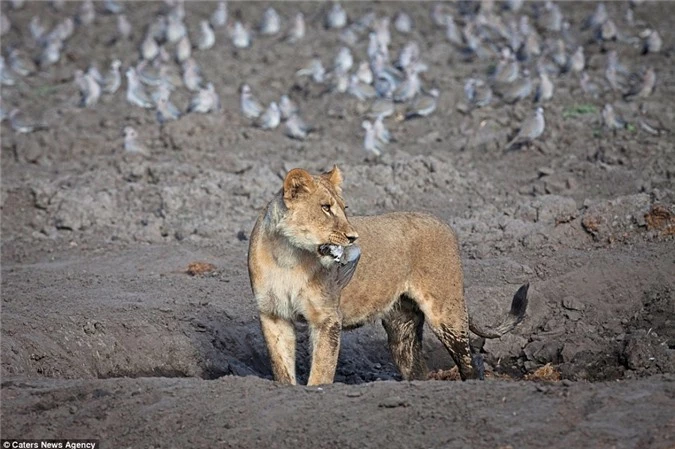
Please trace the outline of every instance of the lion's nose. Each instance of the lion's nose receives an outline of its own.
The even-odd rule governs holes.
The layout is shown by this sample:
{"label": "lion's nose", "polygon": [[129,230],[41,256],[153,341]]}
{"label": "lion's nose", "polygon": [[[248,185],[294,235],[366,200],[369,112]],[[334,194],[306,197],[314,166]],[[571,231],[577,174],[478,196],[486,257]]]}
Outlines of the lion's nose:
{"label": "lion's nose", "polygon": [[346,233],[345,235],[347,239],[348,239],[350,244],[354,243],[358,238],[358,234],[356,232],[352,232],[350,233]]}

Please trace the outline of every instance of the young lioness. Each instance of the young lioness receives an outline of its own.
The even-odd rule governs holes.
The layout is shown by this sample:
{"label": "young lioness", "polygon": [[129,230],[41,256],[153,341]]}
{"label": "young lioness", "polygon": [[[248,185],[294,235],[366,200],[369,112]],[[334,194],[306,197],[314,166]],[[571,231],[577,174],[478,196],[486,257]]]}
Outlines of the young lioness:
{"label": "young lioness", "polygon": [[470,323],[463,295],[463,275],[457,239],[451,228],[432,216],[418,213],[399,213],[347,219],[341,191],[342,174],[335,166],[330,172],[315,177],[301,169],[293,169],[286,176],[283,187],[259,216],[251,235],[248,261],[251,284],[260,312],[260,319],[275,378],[279,382],[295,384],[295,334],[293,320],[304,318],[310,327],[312,352],[309,385],[332,383],[335,373],[342,329],[355,327],[377,318],[382,319],[394,361],[405,379],[426,379],[427,371],[422,355],[422,333],[425,320],[450,353],[457,365],[462,379],[482,378],[482,363],[474,365],[469,345],[469,329],[483,337],[496,338],[513,329],[523,319],[527,303],[527,286],[523,286],[515,295],[509,314],[501,325],[493,329],[482,329]]}

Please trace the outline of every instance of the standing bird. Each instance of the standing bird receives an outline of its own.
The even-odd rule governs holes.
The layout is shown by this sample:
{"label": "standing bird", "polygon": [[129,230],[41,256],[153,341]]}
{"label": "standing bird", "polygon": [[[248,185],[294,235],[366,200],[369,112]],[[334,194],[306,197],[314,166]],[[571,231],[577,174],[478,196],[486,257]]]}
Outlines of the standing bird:
{"label": "standing bird", "polygon": [[279,107],[281,119],[286,120],[299,112],[299,107],[285,94],[281,96],[279,103]]}
{"label": "standing bird", "polygon": [[125,14],[121,14],[117,16],[117,28],[120,41],[121,40],[129,40],[131,36],[132,32],[132,25],[128,20]]}
{"label": "standing bird", "polygon": [[270,7],[264,11],[262,19],[259,30],[262,35],[272,35],[276,34],[280,31],[281,27],[281,20],[279,15],[275,9]]}
{"label": "standing bird", "polygon": [[193,92],[197,91],[201,88],[203,79],[202,81],[201,71],[195,60],[192,58],[190,58],[183,63],[182,68],[183,73],[182,76],[183,83],[187,89]]}
{"label": "standing bird", "polygon": [[326,16],[326,27],[330,29],[339,29],[345,27],[347,23],[347,13],[338,2],[335,2],[328,12]]}
{"label": "standing bird", "polygon": [[626,122],[616,115],[616,112],[611,104],[606,104],[602,111],[602,116],[603,122],[606,127],[610,129],[622,129],[626,127]]}
{"label": "standing bird", "polygon": [[159,47],[154,37],[149,33],[148,33],[142,42],[140,48],[141,58],[148,61],[152,61],[159,53]]}
{"label": "standing bird", "polygon": [[433,113],[436,109],[440,92],[437,88],[433,88],[428,91],[428,93],[417,97],[408,108],[405,115],[405,119],[409,119],[417,117],[426,117]]}
{"label": "standing bird", "polygon": [[469,78],[465,83],[464,88],[464,92],[468,102],[474,107],[480,108],[489,105],[492,100],[493,93],[489,85],[480,79],[474,78]]}
{"label": "standing bird", "polygon": [[585,67],[585,61],[584,50],[583,46],[579,46],[569,59],[569,69],[571,72],[578,73],[583,71]]}
{"label": "standing bird", "polygon": [[180,38],[177,44],[176,49],[176,61],[181,64],[191,57],[191,51],[192,47],[189,39],[187,34]]}
{"label": "standing bird", "polygon": [[290,30],[287,37],[288,42],[294,43],[304,38],[306,30],[304,15],[301,11],[295,16]]}
{"label": "standing bird", "polygon": [[661,50],[663,45],[663,41],[657,30],[647,30],[646,37],[643,44],[642,54],[653,53],[659,53]]}
{"label": "standing bird", "polygon": [[135,154],[139,154],[145,156],[149,156],[150,152],[148,150],[143,144],[138,141],[138,134],[135,129],[130,126],[126,126],[123,131],[124,135],[124,150],[128,153]]}
{"label": "standing bird", "polygon": [[85,74],[80,70],[75,70],[75,82],[79,88],[81,97],[80,104],[81,107],[91,107],[96,105],[101,95],[101,85],[94,79],[93,75],[89,73]]}
{"label": "standing bird", "polygon": [[538,107],[535,112],[535,114],[524,121],[518,133],[511,142],[508,143],[505,149],[507,151],[515,147],[516,148],[529,143],[538,138],[542,135],[545,129],[544,111],[542,107]]}
{"label": "standing bird", "polygon": [[545,72],[541,72],[539,76],[540,80],[535,95],[535,102],[542,102],[549,101],[553,97],[554,89],[554,85]]}
{"label": "standing bird", "polygon": [[285,135],[293,139],[300,140],[304,140],[311,129],[298,114],[293,114],[286,122],[284,130]]}
{"label": "standing bird", "polygon": [[139,79],[135,67],[129,67],[126,72],[127,82],[127,101],[132,104],[144,108],[151,108],[155,106],[145,91]]}
{"label": "standing bird", "polygon": [[5,61],[4,57],[0,56],[0,84],[3,86],[12,86],[16,84],[16,80],[9,70],[6,68]]}
{"label": "standing bird", "polygon": [[112,61],[110,70],[107,77],[104,78],[102,85],[103,92],[110,94],[114,94],[119,88],[121,84],[121,75],[120,73],[121,61],[117,59]]}
{"label": "standing bird", "polygon": [[174,121],[180,118],[182,114],[178,108],[165,96],[163,96],[157,99],[157,106],[156,117],[158,121],[161,125],[169,121]]}
{"label": "standing bird", "polygon": [[382,143],[378,139],[376,135],[375,130],[371,122],[366,120],[362,122],[362,127],[365,131],[364,141],[363,145],[365,150],[367,154],[367,158],[374,157],[378,157],[382,154],[383,148]]}
{"label": "standing bird", "polygon": [[22,76],[27,76],[31,75],[37,71],[37,68],[32,60],[24,55],[22,51],[18,49],[12,49],[8,57],[8,61],[11,68],[14,72]]}
{"label": "standing bird", "polygon": [[236,21],[232,28],[229,31],[230,37],[234,46],[241,49],[249,47],[251,44],[251,38],[249,32],[240,21]]}
{"label": "standing bird", "polygon": [[394,21],[394,26],[397,31],[404,34],[409,34],[412,30],[412,20],[409,15],[402,11],[399,11],[396,15]]}
{"label": "standing bird", "polygon": [[656,76],[655,72],[653,68],[648,68],[642,77],[640,82],[634,83],[632,87],[623,96],[624,99],[630,101],[636,97],[641,98],[646,98],[650,96],[654,90],[656,82]]}
{"label": "standing bird", "polygon": [[77,15],[77,22],[82,25],[87,26],[91,24],[95,19],[95,10],[94,5],[92,0],[85,0],[81,5],[79,11]]}
{"label": "standing bird", "polygon": [[23,115],[18,109],[13,109],[9,114],[10,125],[15,132],[22,134],[26,134],[41,130],[47,129],[47,125],[43,123],[28,122]]}
{"label": "standing bird", "polygon": [[212,14],[210,18],[211,25],[215,27],[221,27],[225,26],[227,22],[228,14],[227,3],[224,1],[220,1],[216,9]]}
{"label": "standing bird", "polygon": [[393,140],[391,134],[384,124],[382,116],[378,116],[373,123],[373,127],[375,135],[378,140],[383,143],[389,143]]}
{"label": "standing bird", "polygon": [[340,72],[346,73],[350,70],[353,64],[353,57],[349,48],[347,47],[341,47],[338,52],[334,60],[334,70]]}
{"label": "standing bird", "polygon": [[262,114],[263,110],[263,106],[259,102],[253,95],[251,89],[246,83],[241,86],[241,93],[240,104],[241,110],[243,114],[246,118],[252,119],[256,119]]}
{"label": "standing bird", "polygon": [[273,101],[269,106],[266,111],[262,114],[257,124],[261,128],[266,130],[269,129],[275,129],[279,126],[281,119],[281,115],[279,107],[277,103]]}
{"label": "standing bird", "polygon": [[205,89],[200,89],[198,93],[193,97],[188,108],[188,112],[207,113],[214,111],[221,111],[221,104],[220,99],[212,83],[208,83]]}
{"label": "standing bird", "polygon": [[202,20],[200,23],[200,35],[198,43],[198,50],[207,50],[213,47],[215,43],[215,35],[214,31],[209,24],[208,20]]}

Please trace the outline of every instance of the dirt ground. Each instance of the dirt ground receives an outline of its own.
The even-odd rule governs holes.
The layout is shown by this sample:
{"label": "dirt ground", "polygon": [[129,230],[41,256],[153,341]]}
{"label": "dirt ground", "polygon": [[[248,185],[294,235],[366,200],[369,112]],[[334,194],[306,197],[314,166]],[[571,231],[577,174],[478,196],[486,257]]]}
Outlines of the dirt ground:
{"label": "dirt ground", "polygon": [[[648,98],[629,102],[609,90],[596,98],[583,95],[576,75],[568,73],[555,78],[555,98],[545,105],[547,128],[539,144],[508,152],[502,150],[533,107],[531,99],[510,106],[496,100],[491,106],[468,112],[462,87],[467,76],[485,73],[497,59],[466,59],[429,20],[432,3],[346,3],[351,19],[373,9],[379,16],[405,9],[416,22],[410,38],[391,30],[394,55],[409,38],[418,41],[428,67],[423,83],[441,90],[438,111],[424,119],[385,122],[396,138],[379,160],[366,162],[361,125],[365,104],[293,75],[316,55],[329,67],[340,44],[337,33],[320,26],[324,6],[316,3],[274,4],[286,21],[301,9],[308,21],[307,37],[295,46],[276,38],[256,38],[249,49],[235,50],[220,28],[215,49],[194,53],[206,79],[213,82],[224,106],[222,114],[189,114],[160,128],[154,113],[127,104],[123,87],[91,109],[80,109],[72,72],[96,62],[102,73],[117,56],[125,68],[136,62],[145,24],[164,7],[161,2],[124,4],[135,31],[133,40],[114,42],[116,17],[98,12],[95,26],[77,28],[58,64],[2,90],[2,108],[16,107],[50,127],[30,134],[16,134],[5,121],[2,125],[2,200],[1,404],[3,438],[99,438],[103,447],[253,447],[524,448],[557,447],[671,448],[675,446],[675,200],[672,181],[675,174],[675,70],[671,21],[675,3],[647,1],[635,8],[636,27],[625,23],[625,2],[607,2],[607,11],[625,35],[635,36],[647,26],[659,30],[665,43],[662,53],[641,55],[640,45],[623,42],[597,43],[580,25],[596,5],[559,2],[586,54],[588,70],[594,82],[603,85],[607,51],[617,49],[621,63],[633,71],[653,66],[657,75],[656,92]],[[520,283],[531,282],[528,316],[515,331],[499,340],[473,341],[486,360],[487,381],[402,382],[387,351],[386,336],[379,323],[344,333],[335,384],[319,388],[278,386],[273,381],[246,269],[247,239],[258,212],[280,187],[283,174],[293,166],[319,172],[336,163],[345,173],[344,195],[354,216],[409,209],[430,212],[451,224],[460,236],[470,314],[480,323],[497,323]],[[288,92],[316,129],[305,142],[253,127],[239,113],[238,87],[245,81],[265,104]],[[76,12],[80,4],[69,2],[57,13],[46,3],[28,2],[18,11],[1,2],[13,28],[2,39],[2,54],[17,45],[33,56],[38,52],[27,30],[31,17],[38,13],[49,26]],[[425,354],[431,370],[449,370],[452,360],[430,332],[425,333]],[[151,156],[131,156],[123,151],[122,128],[133,125]],[[269,3],[230,3],[230,15],[255,24]],[[600,110],[610,102],[632,126],[614,132],[603,127]],[[189,32],[215,8],[215,3],[186,3]],[[299,323],[298,369],[303,383],[308,375],[307,332]],[[550,363],[562,381],[526,381],[523,377]],[[195,277],[185,273],[190,262],[211,262],[216,270]],[[179,88],[171,99],[185,109],[191,93]],[[367,39],[353,47],[356,62],[365,59]],[[661,130],[654,135],[639,123],[658,119]],[[532,15],[533,5],[527,3],[522,12]]]}

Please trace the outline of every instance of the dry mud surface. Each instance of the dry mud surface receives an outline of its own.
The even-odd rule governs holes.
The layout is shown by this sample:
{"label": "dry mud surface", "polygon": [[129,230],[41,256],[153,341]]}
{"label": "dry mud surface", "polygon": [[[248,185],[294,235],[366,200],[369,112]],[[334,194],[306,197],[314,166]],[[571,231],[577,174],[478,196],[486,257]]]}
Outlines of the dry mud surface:
{"label": "dry mud surface", "polygon": [[[126,65],[136,61],[142,26],[163,6],[141,2],[126,5],[128,18],[139,27],[133,41],[110,44],[116,22],[114,16],[98,14],[95,27],[78,28],[58,65],[2,90],[2,104],[16,106],[50,124],[49,129],[21,136],[2,124],[2,438],[99,438],[105,447],[391,447],[413,448],[468,447],[567,447],[666,448],[675,446],[675,227],[673,202],[675,85],[671,24],[675,3],[649,1],[637,7],[634,18],[644,26],[629,28],[623,19],[626,3],[607,3],[609,14],[629,34],[651,25],[663,34],[664,52],[641,56],[639,46],[610,42],[602,47],[580,32],[591,76],[602,84],[607,49],[617,49],[621,62],[635,70],[651,65],[657,71],[657,90],[651,97],[628,103],[610,91],[597,98],[585,97],[571,73],[556,79],[556,98],[546,105],[547,128],[540,144],[512,152],[501,151],[533,106],[530,99],[512,106],[499,103],[469,113],[462,107],[464,79],[472,73],[483,74],[494,60],[466,60],[429,21],[430,4],[358,3],[345,6],[353,18],[369,9],[388,15],[403,7],[417,23],[412,37],[421,43],[422,59],[430,65],[424,81],[442,91],[437,112],[426,119],[387,123],[397,140],[378,161],[364,161],[361,103],[345,94],[330,93],[292,74],[317,54],[329,65],[339,45],[336,34],[318,26],[320,4],[289,3],[275,5],[285,19],[302,9],[310,23],[306,40],[294,46],[273,38],[255,40],[251,49],[235,51],[220,29],[216,48],[194,56],[224,102],[222,114],[191,114],[160,128],[153,113],[128,105],[122,90],[90,109],[79,108],[71,73],[95,60],[104,69],[115,55]],[[407,209],[431,212],[453,225],[461,238],[469,312],[481,323],[497,322],[520,283],[531,282],[527,320],[500,341],[473,342],[483,352],[490,376],[485,382],[401,382],[386,348],[386,335],[378,323],[344,334],[335,385],[316,388],[279,386],[273,382],[246,271],[247,238],[258,212],[279,188],[284,172],[299,165],[315,172],[332,167],[337,162],[345,173],[344,195],[354,216]],[[288,91],[317,130],[302,142],[252,127],[239,115],[238,86],[246,81],[266,104]],[[49,24],[74,13],[79,4],[69,3],[57,14],[45,4],[29,3],[15,12],[2,3],[14,27],[3,39],[2,50],[25,41],[29,19],[40,12]],[[146,158],[123,154],[121,129],[132,124],[152,154]],[[447,369],[453,364],[440,343],[427,332],[424,349],[430,369]],[[635,127],[613,132],[603,128],[599,112],[609,102]],[[549,363],[561,374],[562,382],[529,382],[522,377]],[[595,5],[560,2],[575,30]],[[190,31],[213,10],[215,3],[186,4]],[[267,3],[230,4],[247,22],[257,22]],[[298,368],[302,382],[308,375],[307,335],[299,324]],[[194,261],[211,262],[216,271],[189,277],[185,268]],[[642,117],[658,117],[664,130],[655,136],[638,125]],[[393,31],[392,49],[396,53],[406,39]],[[171,99],[185,105],[190,94],[180,89]],[[354,47],[357,62],[366,56],[364,41]]]}

